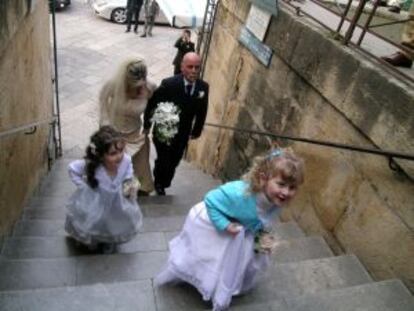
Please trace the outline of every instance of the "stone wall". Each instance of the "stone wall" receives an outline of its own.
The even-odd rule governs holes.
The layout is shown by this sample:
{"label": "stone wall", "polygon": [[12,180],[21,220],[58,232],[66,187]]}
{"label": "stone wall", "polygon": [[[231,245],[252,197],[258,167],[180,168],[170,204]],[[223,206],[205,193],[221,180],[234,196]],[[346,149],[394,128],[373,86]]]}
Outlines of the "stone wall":
{"label": "stone wall", "polygon": [[[207,122],[226,125],[367,147],[414,153],[414,105],[413,88],[387,74],[381,67],[334,40],[326,31],[293,14],[282,4],[278,17],[272,20],[264,42],[275,51],[269,69],[257,61],[254,56],[238,42],[241,27],[245,22],[250,6],[248,1],[222,0],[220,4],[210,47],[205,77],[212,87]],[[283,215],[284,220],[295,219],[308,234],[322,234],[337,253],[347,252],[356,254],[376,279],[399,278],[414,289],[414,267],[412,263],[414,256],[414,166],[412,162],[398,161],[399,165],[412,179],[403,174],[398,174],[389,169],[387,159],[377,156],[301,143],[280,142],[283,145],[289,145],[306,160],[306,181],[297,198]],[[225,180],[236,178],[249,166],[252,157],[268,149],[271,143],[268,139],[254,135],[249,136],[206,126],[201,138],[189,147],[189,158],[206,171]]]}
{"label": "stone wall", "polygon": [[[50,119],[52,115],[52,98],[50,52],[48,1],[12,0],[2,0],[0,4],[0,127],[0,134],[31,123]],[[0,241],[10,230],[12,226],[21,214],[24,204],[33,192],[42,176],[47,168],[47,145],[49,130],[48,123],[39,126],[34,134],[26,135],[22,132],[0,137]]]}

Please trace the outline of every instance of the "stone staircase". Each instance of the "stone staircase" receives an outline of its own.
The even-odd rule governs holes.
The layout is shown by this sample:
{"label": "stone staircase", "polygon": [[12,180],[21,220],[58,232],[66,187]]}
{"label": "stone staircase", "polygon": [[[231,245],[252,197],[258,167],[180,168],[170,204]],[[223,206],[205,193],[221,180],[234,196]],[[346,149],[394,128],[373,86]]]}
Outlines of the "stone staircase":
{"label": "stone staircase", "polygon": [[[212,307],[203,301],[195,289],[186,284],[156,288],[153,284],[153,277],[160,271],[168,256],[168,242],[181,228],[188,209],[201,200],[206,191],[216,186],[218,182],[185,162],[180,165],[174,183],[165,197],[154,196],[138,198],[145,218],[141,232],[131,241],[120,246],[117,253],[109,255],[96,254],[85,249],[77,248],[72,240],[67,238],[64,231],[65,201],[74,189],[66,173],[66,167],[71,159],[59,159],[42,184],[37,194],[26,207],[20,220],[15,226],[12,236],[6,239],[0,257],[0,311],[63,311],[153,311],[208,310]],[[274,229],[283,241],[273,256],[273,264],[258,288],[249,294],[234,298],[230,310],[315,311],[333,310],[338,311],[349,311],[353,310],[376,311],[394,310],[403,311],[414,310],[414,298],[400,280],[374,282],[357,258],[353,255],[334,256],[322,237],[306,237],[296,223],[278,223]]]}

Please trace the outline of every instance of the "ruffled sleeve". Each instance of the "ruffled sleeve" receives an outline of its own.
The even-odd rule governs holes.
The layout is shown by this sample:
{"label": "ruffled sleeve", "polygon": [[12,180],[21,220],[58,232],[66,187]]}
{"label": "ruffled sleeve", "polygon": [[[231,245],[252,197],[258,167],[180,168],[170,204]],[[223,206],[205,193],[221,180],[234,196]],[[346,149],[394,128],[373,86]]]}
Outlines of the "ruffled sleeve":
{"label": "ruffled sleeve", "polygon": [[71,162],[68,166],[68,170],[69,176],[73,183],[78,187],[85,185],[86,185],[85,178],[84,180],[85,172],[85,164],[86,166],[85,160],[76,160]]}

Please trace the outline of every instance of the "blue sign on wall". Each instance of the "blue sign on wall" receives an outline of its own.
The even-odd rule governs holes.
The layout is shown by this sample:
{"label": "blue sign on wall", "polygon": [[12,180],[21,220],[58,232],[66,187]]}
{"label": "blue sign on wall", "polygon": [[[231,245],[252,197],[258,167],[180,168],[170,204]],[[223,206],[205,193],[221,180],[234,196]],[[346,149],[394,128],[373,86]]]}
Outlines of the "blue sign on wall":
{"label": "blue sign on wall", "polygon": [[271,13],[274,15],[277,15],[278,9],[278,0],[248,0],[258,7]]}
{"label": "blue sign on wall", "polygon": [[242,27],[240,35],[239,40],[244,46],[250,50],[261,63],[268,67],[270,64],[271,59],[273,52],[271,48],[264,44],[244,26]]}

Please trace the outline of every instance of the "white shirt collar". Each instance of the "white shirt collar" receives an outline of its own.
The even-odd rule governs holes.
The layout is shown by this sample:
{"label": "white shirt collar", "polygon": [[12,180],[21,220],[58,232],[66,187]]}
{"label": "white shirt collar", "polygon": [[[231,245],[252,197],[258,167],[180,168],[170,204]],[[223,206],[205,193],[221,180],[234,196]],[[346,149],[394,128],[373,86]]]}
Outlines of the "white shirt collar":
{"label": "white shirt collar", "polygon": [[196,81],[192,83],[185,79],[185,77],[183,77],[184,82],[184,86],[186,89],[186,86],[190,84],[192,85],[191,94],[192,96],[194,93],[196,83]]}

